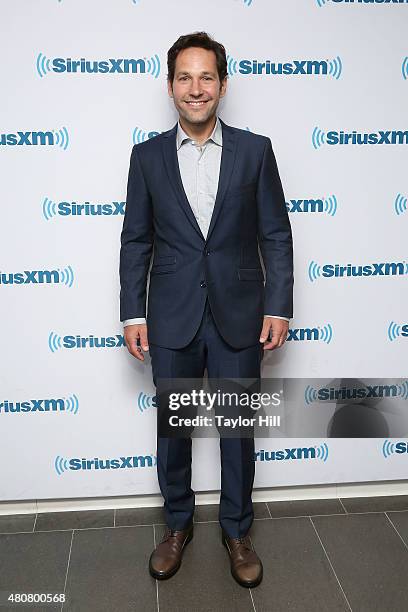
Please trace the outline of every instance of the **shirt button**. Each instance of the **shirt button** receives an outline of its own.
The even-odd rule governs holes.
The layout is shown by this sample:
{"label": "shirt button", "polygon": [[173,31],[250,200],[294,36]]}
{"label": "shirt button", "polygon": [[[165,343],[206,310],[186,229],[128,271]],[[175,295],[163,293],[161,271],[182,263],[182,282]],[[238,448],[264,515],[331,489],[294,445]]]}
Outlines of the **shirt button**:
{"label": "shirt button", "polygon": [[209,256],[210,255],[210,251],[208,250],[206,250],[205,253],[206,256]]}
{"label": "shirt button", "polygon": [[206,285],[205,281],[201,281],[200,283],[200,287],[205,288],[206,286]]}

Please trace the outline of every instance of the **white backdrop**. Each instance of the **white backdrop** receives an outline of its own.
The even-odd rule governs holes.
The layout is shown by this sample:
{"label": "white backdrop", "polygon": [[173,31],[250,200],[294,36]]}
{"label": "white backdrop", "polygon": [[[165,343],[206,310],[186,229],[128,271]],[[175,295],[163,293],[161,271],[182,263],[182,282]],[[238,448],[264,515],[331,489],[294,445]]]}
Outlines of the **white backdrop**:
{"label": "white backdrop", "polygon": [[[150,364],[137,363],[122,345],[119,305],[118,260],[128,166],[132,144],[172,127],[178,118],[166,91],[166,51],[181,34],[203,29],[225,44],[229,57],[230,76],[227,95],[218,111],[226,123],[270,136],[278,163],[293,228],[295,259],[295,316],[291,322],[292,340],[264,360],[263,377],[406,377],[408,323],[406,316],[408,266],[406,248],[408,178],[407,174],[408,2],[353,2],[321,0],[180,0],[171,3],[164,0],[17,0],[1,3],[1,94],[0,155],[2,198],[0,213],[0,285],[2,366],[0,370],[0,500],[143,494],[158,492],[155,462],[155,412]],[[257,461],[256,487],[406,478],[406,440],[380,438],[376,439],[257,440],[258,450],[312,447],[307,458]],[[194,486],[201,491],[219,488],[218,441],[194,440]],[[369,133],[379,135],[380,144],[337,144],[341,131],[357,138]],[[337,265],[368,266],[365,276],[332,276],[329,269]],[[99,62],[98,72],[72,71],[69,59]],[[277,74],[256,73],[247,67],[268,60]],[[126,72],[123,59],[139,60]]]}

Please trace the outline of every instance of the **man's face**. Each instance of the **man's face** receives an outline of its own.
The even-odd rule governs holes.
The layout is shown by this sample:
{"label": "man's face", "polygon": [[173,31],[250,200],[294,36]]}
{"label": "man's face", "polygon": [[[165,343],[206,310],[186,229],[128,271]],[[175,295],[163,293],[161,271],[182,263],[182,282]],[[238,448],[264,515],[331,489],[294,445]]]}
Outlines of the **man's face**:
{"label": "man's face", "polygon": [[218,76],[215,52],[197,47],[192,47],[180,51],[177,57],[173,84],[168,80],[168,93],[173,99],[180,116],[185,122],[197,125],[207,123],[215,114],[221,97],[225,95],[227,81],[226,77],[221,84]]}

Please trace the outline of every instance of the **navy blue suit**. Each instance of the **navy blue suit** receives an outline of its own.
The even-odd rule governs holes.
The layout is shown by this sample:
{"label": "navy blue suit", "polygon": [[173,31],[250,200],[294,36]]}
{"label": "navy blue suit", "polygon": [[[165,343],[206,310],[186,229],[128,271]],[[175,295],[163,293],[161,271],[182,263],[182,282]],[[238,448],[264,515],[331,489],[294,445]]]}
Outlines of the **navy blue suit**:
{"label": "navy blue suit", "polygon": [[[146,282],[153,245],[154,255],[150,276],[147,316],[149,342],[169,348],[182,348],[192,340],[201,322],[207,295],[218,330],[228,344],[238,349],[258,343],[264,314],[292,317],[293,274],[291,230],[283,191],[269,138],[228,126],[222,120],[223,144],[218,190],[207,238],[203,236],[183,189],[176,152],[176,124],[171,130],[133,147],[130,164],[126,210],[121,238],[120,271],[120,320],[146,316]],[[258,240],[266,272],[266,284],[258,253]]]}
{"label": "navy blue suit", "polygon": [[[293,317],[293,258],[291,229],[276,161],[269,138],[229,126],[221,120],[223,143],[218,189],[208,234],[204,238],[184,191],[177,159],[176,140],[177,123],[171,130],[133,147],[130,163],[126,209],[121,238],[120,267],[120,320],[145,316],[147,279],[152,252],[147,314],[147,327],[154,384],[160,378],[201,378],[206,368],[209,378],[259,378],[263,347],[259,340],[264,314]],[[251,496],[254,476],[254,441],[250,438],[220,438],[221,454],[221,478],[220,523],[231,538],[246,535],[253,519]],[[157,437],[158,476],[168,525],[174,529],[183,529],[191,522],[194,510],[194,493],[191,488],[191,439]],[[265,279],[258,251],[259,244],[265,269]]]}

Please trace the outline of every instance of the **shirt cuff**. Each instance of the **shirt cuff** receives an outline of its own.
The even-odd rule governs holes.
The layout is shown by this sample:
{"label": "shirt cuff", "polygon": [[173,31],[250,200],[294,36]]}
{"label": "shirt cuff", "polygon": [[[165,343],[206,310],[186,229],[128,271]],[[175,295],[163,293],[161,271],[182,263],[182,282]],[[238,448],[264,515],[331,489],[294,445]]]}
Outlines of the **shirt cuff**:
{"label": "shirt cuff", "polygon": [[276,315],[272,315],[266,314],[263,316],[276,318],[280,319],[285,320],[289,322],[290,320],[289,318],[281,316]]}
{"label": "shirt cuff", "polygon": [[144,318],[131,318],[133,319],[128,319],[123,321],[123,326],[125,327],[129,325],[140,324],[146,324],[146,319]]}

